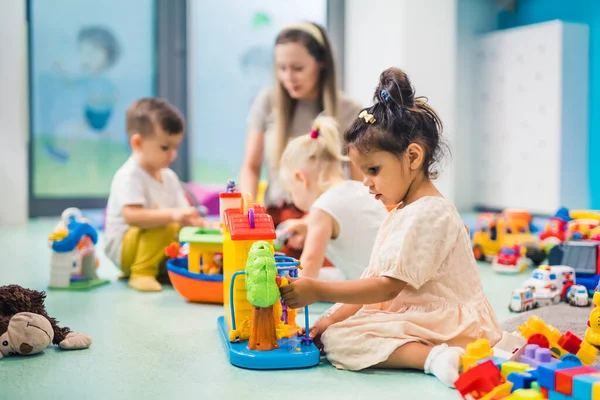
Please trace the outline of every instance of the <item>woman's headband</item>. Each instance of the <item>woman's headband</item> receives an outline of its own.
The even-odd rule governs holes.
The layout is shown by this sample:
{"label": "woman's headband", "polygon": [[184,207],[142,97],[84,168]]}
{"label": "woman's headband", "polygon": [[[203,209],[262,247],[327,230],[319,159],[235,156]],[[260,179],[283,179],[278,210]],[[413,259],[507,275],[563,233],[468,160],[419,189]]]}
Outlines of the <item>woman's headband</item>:
{"label": "woman's headband", "polygon": [[311,23],[305,22],[299,22],[297,23],[293,23],[286,26],[281,30],[283,31],[294,30],[298,30],[307,33],[317,41],[321,46],[325,46],[325,41],[323,35],[321,31],[318,27]]}

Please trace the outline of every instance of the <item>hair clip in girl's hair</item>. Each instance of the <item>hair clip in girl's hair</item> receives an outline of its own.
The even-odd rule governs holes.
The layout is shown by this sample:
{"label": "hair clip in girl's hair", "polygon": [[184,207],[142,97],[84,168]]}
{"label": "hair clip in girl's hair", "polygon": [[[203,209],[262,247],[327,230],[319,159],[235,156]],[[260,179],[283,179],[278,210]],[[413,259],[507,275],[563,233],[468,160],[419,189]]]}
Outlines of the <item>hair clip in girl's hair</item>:
{"label": "hair clip in girl's hair", "polygon": [[372,114],[367,113],[367,112],[368,111],[364,110],[359,114],[359,118],[364,119],[366,123],[368,123],[373,124],[376,120]]}
{"label": "hair clip in girl's hair", "polygon": [[387,90],[383,89],[382,91],[381,89],[381,96],[383,100],[387,103],[389,103],[390,99],[391,96]]}
{"label": "hair clip in girl's hair", "polygon": [[312,129],[310,133],[310,137],[311,139],[315,139],[318,138],[319,134],[319,131],[316,129]]}

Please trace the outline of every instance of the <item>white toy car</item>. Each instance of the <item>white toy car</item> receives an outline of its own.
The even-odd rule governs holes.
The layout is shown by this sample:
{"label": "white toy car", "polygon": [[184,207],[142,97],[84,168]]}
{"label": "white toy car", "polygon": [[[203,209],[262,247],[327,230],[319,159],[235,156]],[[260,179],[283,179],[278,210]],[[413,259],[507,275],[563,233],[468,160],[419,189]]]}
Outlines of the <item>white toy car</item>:
{"label": "white toy car", "polygon": [[589,300],[588,292],[586,287],[582,285],[574,285],[569,288],[567,295],[567,300],[570,305],[580,307],[585,307],[589,306],[590,301]]}
{"label": "white toy car", "polygon": [[537,303],[534,297],[534,291],[531,287],[522,288],[513,290],[510,303],[509,304],[509,311],[517,313],[527,311],[537,307]]}

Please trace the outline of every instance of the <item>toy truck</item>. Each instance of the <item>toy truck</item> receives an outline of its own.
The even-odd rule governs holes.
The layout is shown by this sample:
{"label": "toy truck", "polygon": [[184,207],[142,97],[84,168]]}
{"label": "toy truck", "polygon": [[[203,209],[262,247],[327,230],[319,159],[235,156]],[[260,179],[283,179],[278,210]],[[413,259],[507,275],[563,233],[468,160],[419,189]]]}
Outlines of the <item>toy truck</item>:
{"label": "toy truck", "polygon": [[573,268],[577,275],[576,283],[585,286],[591,293],[597,285],[600,277],[600,249],[599,251],[600,242],[588,240],[581,241],[571,241],[565,242],[553,247],[550,251],[548,257],[548,262],[550,266],[559,265],[567,265]]}
{"label": "toy truck", "polygon": [[531,233],[528,219],[512,218],[504,214],[492,214],[486,213],[479,216],[476,230],[473,236],[473,253],[475,258],[479,261],[483,261],[492,260],[499,252],[503,248],[513,248],[516,246],[525,247],[525,256],[535,265],[539,265],[545,260],[546,256],[545,252],[541,249],[535,237]]}

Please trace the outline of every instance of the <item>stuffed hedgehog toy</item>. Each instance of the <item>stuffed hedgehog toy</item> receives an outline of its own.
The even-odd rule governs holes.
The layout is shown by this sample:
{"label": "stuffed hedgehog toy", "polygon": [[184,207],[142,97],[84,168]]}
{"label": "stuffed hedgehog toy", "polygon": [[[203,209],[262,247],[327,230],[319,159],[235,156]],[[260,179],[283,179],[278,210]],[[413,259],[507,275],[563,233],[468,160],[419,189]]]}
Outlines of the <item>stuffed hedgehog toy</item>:
{"label": "stuffed hedgehog toy", "polygon": [[28,355],[39,353],[52,344],[58,345],[63,349],[82,349],[90,347],[92,341],[89,336],[79,333],[73,332],[67,327],[60,328],[55,319],[47,315],[44,305],[45,293],[27,289],[17,285],[0,286],[0,359],[4,357],[17,354]]}

